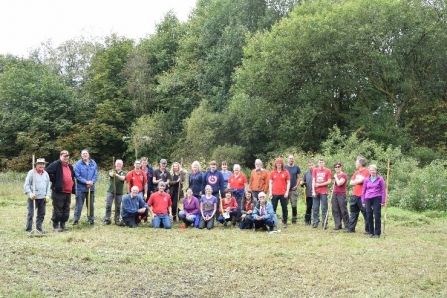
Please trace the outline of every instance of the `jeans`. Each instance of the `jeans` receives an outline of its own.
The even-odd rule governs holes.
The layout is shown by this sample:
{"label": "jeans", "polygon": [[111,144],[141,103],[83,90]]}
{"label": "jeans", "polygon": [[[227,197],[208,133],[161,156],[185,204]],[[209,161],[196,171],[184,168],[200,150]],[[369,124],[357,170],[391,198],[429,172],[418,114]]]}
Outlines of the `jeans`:
{"label": "jeans", "polygon": [[364,218],[365,222],[365,232],[369,233],[368,223],[366,217],[366,211],[364,207],[362,205],[361,197],[352,195],[350,201],[350,216],[348,224],[346,229],[352,232],[356,232],[355,231],[360,211],[361,212]]}
{"label": "jeans", "polygon": [[90,205],[89,207],[88,198],[88,192],[81,192],[76,194],[76,203],[74,215],[74,220],[75,222],[79,220],[80,219],[84,202],[86,203],[87,212],[88,212],[90,208],[90,213],[88,216],[88,220],[91,222],[95,221],[94,220],[94,191],[90,191]]}
{"label": "jeans", "polygon": [[166,214],[156,214],[152,220],[152,227],[155,228],[160,228],[162,224],[164,228],[167,229],[171,229],[172,225],[171,226],[171,221],[168,215]]}
{"label": "jeans", "polygon": [[[318,224],[320,221],[319,215],[320,205],[320,201],[321,203],[322,219],[324,220],[326,219],[326,215],[328,211],[328,205],[327,194],[317,194],[313,199],[312,207],[313,211],[313,224]],[[323,225],[327,225],[326,221]]]}
{"label": "jeans", "polygon": [[195,221],[195,219],[197,215],[192,214],[188,214],[186,217],[186,212],[182,210],[182,211],[179,212],[179,219],[185,222],[186,223],[194,223]]}
{"label": "jeans", "polygon": [[[106,197],[106,205],[105,220],[110,220],[111,214],[112,205],[114,201],[114,194],[110,192],[107,192]],[[119,222],[122,199],[122,194],[116,194],[115,210],[114,219],[115,222]]]}
{"label": "jeans", "polygon": [[368,221],[369,233],[372,234],[377,235],[381,235],[381,197],[373,197],[375,198],[367,199],[365,200],[365,204],[367,223]]}
{"label": "jeans", "polygon": [[230,217],[225,219],[223,215],[224,214],[220,214],[217,220],[221,223],[223,224],[225,222],[231,221],[235,223],[236,222],[236,218],[238,214],[238,211],[236,210],[232,210],[234,211],[230,211],[229,216],[230,214]]}
{"label": "jeans", "polygon": [[278,203],[278,199],[280,201],[282,209],[282,223],[287,223],[288,215],[288,210],[287,206],[288,202],[288,199],[283,196],[285,195],[273,195],[272,199],[272,203],[275,214],[276,212],[277,207]]}

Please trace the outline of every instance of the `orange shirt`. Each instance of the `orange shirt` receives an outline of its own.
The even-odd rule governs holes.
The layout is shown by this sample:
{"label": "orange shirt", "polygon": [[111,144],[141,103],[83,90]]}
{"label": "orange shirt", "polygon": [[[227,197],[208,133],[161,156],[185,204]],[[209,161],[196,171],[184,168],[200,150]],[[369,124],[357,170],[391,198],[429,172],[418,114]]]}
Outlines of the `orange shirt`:
{"label": "orange shirt", "polygon": [[284,195],[287,191],[287,181],[290,181],[290,173],[286,170],[284,169],[279,172],[275,170],[270,173],[269,180],[272,180],[272,195]]}
{"label": "orange shirt", "polygon": [[[359,175],[364,176],[362,177],[367,178],[370,174],[368,169],[366,168],[365,168],[361,170],[357,170],[353,175],[351,179],[351,180],[355,180],[356,176]],[[353,187],[352,195],[360,197],[362,196],[363,184],[363,183],[359,184],[358,184]]]}
{"label": "orange shirt", "polygon": [[258,192],[262,191],[266,193],[267,193],[269,186],[269,175],[267,170],[263,169],[258,171],[255,169],[251,171],[249,187],[251,191],[258,191]]}
{"label": "orange shirt", "polygon": [[229,178],[228,182],[228,186],[233,189],[244,189],[247,182],[245,175],[242,173],[241,172],[237,178],[233,173]]}

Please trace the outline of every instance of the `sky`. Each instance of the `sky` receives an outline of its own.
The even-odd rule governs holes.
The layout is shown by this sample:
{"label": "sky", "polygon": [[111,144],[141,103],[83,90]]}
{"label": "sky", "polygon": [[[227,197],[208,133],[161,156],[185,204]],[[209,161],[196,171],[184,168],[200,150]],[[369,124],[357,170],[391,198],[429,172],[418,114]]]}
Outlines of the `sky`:
{"label": "sky", "polygon": [[113,33],[137,40],[155,32],[155,25],[161,21],[166,13],[172,10],[182,22],[187,21],[190,13],[195,6],[197,0],[68,0],[3,0],[1,5],[0,24],[0,54],[11,54],[26,58],[31,50],[37,48],[40,44],[51,40],[54,48],[66,41],[82,36],[104,37]]}

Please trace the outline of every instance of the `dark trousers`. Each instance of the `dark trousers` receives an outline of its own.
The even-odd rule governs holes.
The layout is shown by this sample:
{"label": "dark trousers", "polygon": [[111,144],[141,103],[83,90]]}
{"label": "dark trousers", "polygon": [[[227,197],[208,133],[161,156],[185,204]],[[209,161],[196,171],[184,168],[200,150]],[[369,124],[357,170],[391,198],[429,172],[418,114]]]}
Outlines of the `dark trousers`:
{"label": "dark trousers", "polygon": [[272,203],[275,214],[278,205],[278,201],[280,201],[282,209],[282,223],[287,223],[288,215],[288,199],[283,196],[285,195],[273,195],[272,199]]}
{"label": "dark trousers", "polygon": [[211,217],[210,219],[206,221],[201,215],[197,215],[200,216],[199,229],[202,229],[206,227],[206,228],[210,230],[211,229],[214,227],[214,217],[216,216]]}
{"label": "dark trousers", "polygon": [[360,211],[361,212],[364,218],[365,222],[365,232],[369,232],[368,223],[366,217],[366,211],[364,207],[362,205],[361,197],[352,195],[350,201],[350,215],[348,224],[346,229],[350,231],[354,232],[356,227],[359,215]]}
{"label": "dark trousers", "polygon": [[[114,218],[115,223],[119,222],[122,198],[122,194],[118,194],[114,195],[113,193],[109,192],[107,192],[106,197],[106,205],[105,220],[110,220],[113,202],[115,202]],[[116,197],[116,201],[115,201],[115,197]]]}
{"label": "dark trousers", "polygon": [[381,235],[381,197],[375,197],[371,199],[366,199],[365,202],[366,216],[368,224],[370,234],[379,235]]}
{"label": "dark trousers", "polygon": [[311,222],[311,218],[313,202],[313,197],[306,197],[306,207],[305,218],[305,222],[306,224],[310,224]]}
{"label": "dark trousers", "polygon": [[269,219],[265,220],[258,220],[254,219],[253,222],[256,229],[257,229],[268,226],[271,230],[272,229],[274,225],[273,220]]}
{"label": "dark trousers", "polygon": [[31,232],[33,223],[34,209],[34,203],[35,201],[35,208],[37,209],[36,222],[36,227],[35,227],[38,231],[42,231],[42,223],[43,223],[46,212],[46,206],[45,199],[40,199],[32,200],[28,198],[28,207],[27,205],[28,210],[26,226],[26,231]]}
{"label": "dark trousers", "polygon": [[140,221],[140,214],[135,215],[137,216],[127,217],[122,217],[123,221],[126,225],[127,226],[131,228],[135,228]]}
{"label": "dark trousers", "polygon": [[332,198],[331,199],[332,209],[332,213],[334,220],[336,230],[337,229],[341,229],[342,227],[342,221],[346,228],[349,220],[349,216],[347,208],[347,203],[346,194],[333,194]]}
{"label": "dark trousers", "polygon": [[57,193],[53,191],[52,196],[53,213],[52,216],[53,227],[58,227],[59,223],[65,224],[65,222],[67,222],[69,218],[71,199],[71,193]]}

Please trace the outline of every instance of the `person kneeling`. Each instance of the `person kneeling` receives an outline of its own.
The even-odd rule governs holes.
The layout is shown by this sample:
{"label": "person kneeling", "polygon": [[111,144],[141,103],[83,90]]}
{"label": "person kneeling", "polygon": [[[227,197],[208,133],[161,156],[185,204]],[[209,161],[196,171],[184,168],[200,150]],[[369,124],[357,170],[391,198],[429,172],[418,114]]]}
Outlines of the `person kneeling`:
{"label": "person kneeling", "polygon": [[136,185],[131,188],[131,193],[124,196],[122,203],[122,209],[121,213],[123,222],[122,220],[121,226],[128,226],[134,229],[141,220],[141,216],[145,213],[148,208],[147,204],[144,201],[139,194],[139,189]]}
{"label": "person kneeling", "polygon": [[236,221],[238,213],[238,205],[236,199],[232,196],[232,192],[230,188],[226,188],[228,189],[225,189],[225,198],[221,200],[221,204],[220,209],[221,214],[219,215],[218,220],[221,223],[226,227],[227,226],[227,222],[231,220],[233,227],[236,225]]}
{"label": "person kneeling", "polygon": [[183,210],[179,212],[179,218],[184,222],[186,226],[193,224],[195,223],[196,217],[200,212],[200,208],[199,204],[198,199],[194,196],[191,188],[188,188],[186,192],[186,196],[183,200]]}
{"label": "person kneeling", "polygon": [[216,197],[212,195],[212,189],[210,185],[205,186],[205,195],[203,195],[200,201],[200,212],[201,216],[199,224],[199,229],[202,229],[206,227],[208,230],[212,229],[214,226],[214,218],[217,208],[217,199]]}
{"label": "person kneeling", "polygon": [[258,202],[255,207],[253,211],[253,222],[256,229],[260,229],[267,230],[267,226],[272,231],[276,223],[277,219],[276,218],[276,214],[274,213],[272,204],[266,200],[266,196],[264,192],[260,192],[258,195]]}
{"label": "person kneeling", "polygon": [[162,181],[158,183],[158,191],[153,193],[150,197],[148,202],[149,210],[152,216],[152,228],[159,228],[163,227],[166,229],[171,229],[172,225],[170,220],[173,218],[172,213],[172,203],[171,198],[169,194],[165,192],[166,183]]}

